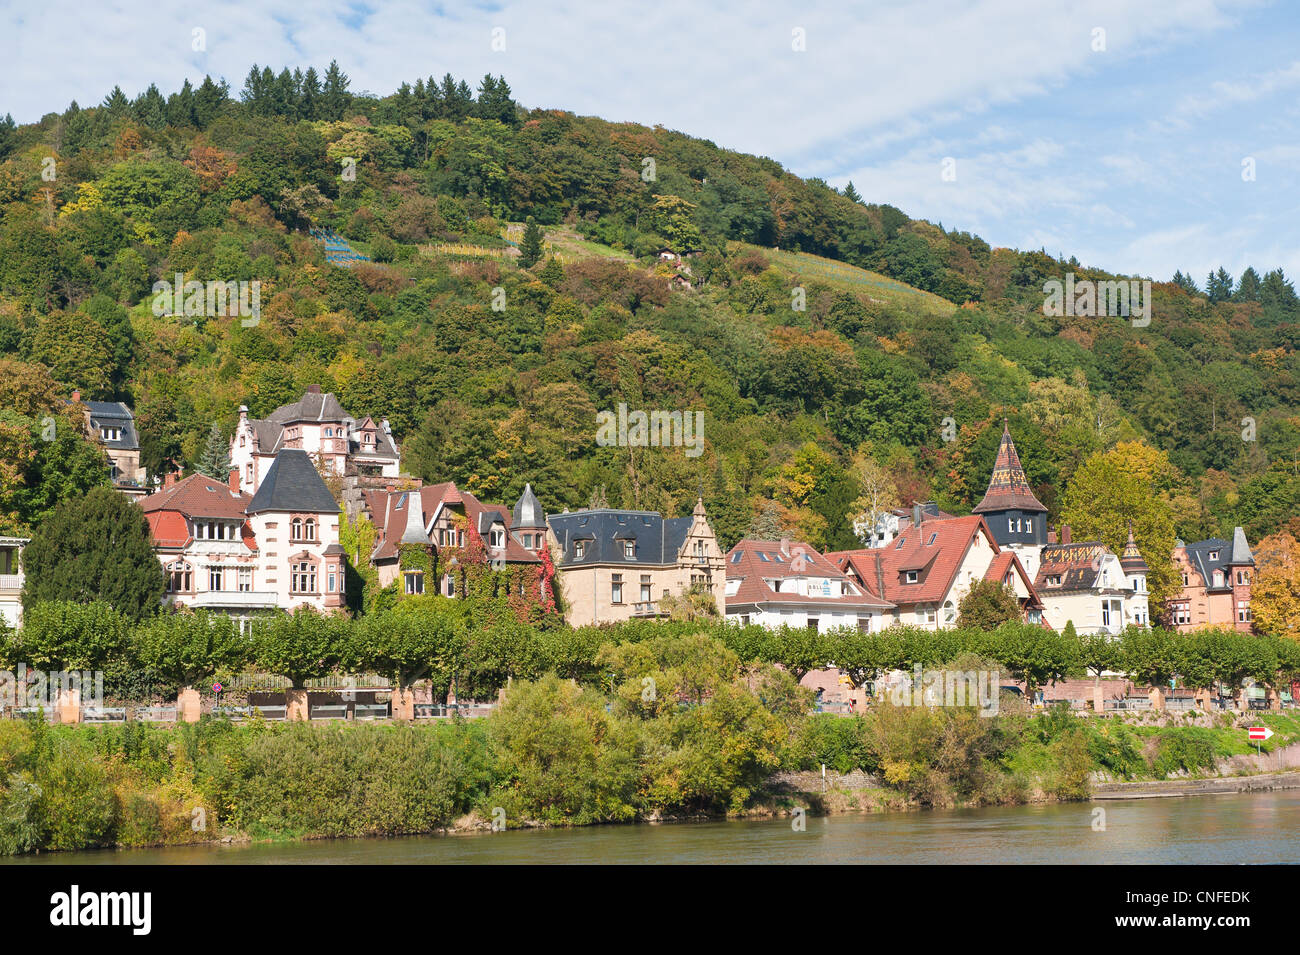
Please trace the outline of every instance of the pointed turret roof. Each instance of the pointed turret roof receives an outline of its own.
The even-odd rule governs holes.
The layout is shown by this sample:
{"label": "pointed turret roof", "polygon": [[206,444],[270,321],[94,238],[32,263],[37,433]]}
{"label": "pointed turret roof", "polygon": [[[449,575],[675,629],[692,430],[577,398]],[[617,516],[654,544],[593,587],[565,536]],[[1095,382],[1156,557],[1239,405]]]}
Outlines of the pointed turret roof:
{"label": "pointed turret roof", "polygon": [[328,513],[338,511],[339,507],[307,452],[298,448],[279,451],[247,508],[248,515],[267,511]]}
{"label": "pointed turret roof", "polygon": [[1253,566],[1255,562],[1242,526],[1237,526],[1234,530],[1234,535],[1232,543],[1230,565],[1248,565]]}
{"label": "pointed turret roof", "polygon": [[531,488],[531,484],[527,483],[524,491],[513,507],[512,514],[512,529],[517,531],[521,529],[537,529],[546,527],[546,517],[538,500]]}
{"label": "pointed turret roof", "polygon": [[1133,536],[1131,519],[1128,524],[1128,539],[1121,558],[1121,566],[1126,572],[1140,572],[1145,573],[1149,568],[1142,556]]}
{"label": "pointed turret roof", "polygon": [[980,504],[973,508],[973,512],[979,514],[1009,510],[1034,511],[1046,513],[1047,509],[1041,504],[1031,490],[1004,418],[1004,432],[986,493]]}
{"label": "pointed turret roof", "polygon": [[404,504],[407,514],[406,526],[399,541],[404,544],[410,543],[424,545],[428,545],[430,541],[425,529],[422,502],[422,496],[419,490],[404,493],[405,502],[399,501],[399,507]]}

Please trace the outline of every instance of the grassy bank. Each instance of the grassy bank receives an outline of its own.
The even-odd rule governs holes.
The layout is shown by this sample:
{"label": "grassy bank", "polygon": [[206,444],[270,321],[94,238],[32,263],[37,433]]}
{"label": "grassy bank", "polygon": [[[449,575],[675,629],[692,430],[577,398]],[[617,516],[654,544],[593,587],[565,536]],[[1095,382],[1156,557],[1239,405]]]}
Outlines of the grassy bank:
{"label": "grassy bank", "polygon": [[[1230,719],[1167,718],[1163,723],[1079,717],[1061,711],[1033,714],[1008,704],[992,719],[971,710],[879,706],[856,718],[808,714],[806,692],[773,668],[740,668],[717,646],[667,639],[608,657],[616,688],[607,694],[553,676],[515,686],[499,712],[484,720],[419,724],[298,724],[209,720],[192,725],[50,726],[37,720],[0,722],[0,852],[7,854],[113,846],[172,845],[228,839],[280,840],[412,834],[483,825],[563,825],[780,812],[798,803],[819,811],[874,811],[1088,798],[1094,773],[1116,781],[1211,775],[1218,760],[1253,751]],[[824,796],[771,785],[778,772],[818,772],[823,764],[836,773],[870,774],[881,787]],[[1260,719],[1276,731],[1266,750],[1300,739],[1300,719],[1272,713]]]}

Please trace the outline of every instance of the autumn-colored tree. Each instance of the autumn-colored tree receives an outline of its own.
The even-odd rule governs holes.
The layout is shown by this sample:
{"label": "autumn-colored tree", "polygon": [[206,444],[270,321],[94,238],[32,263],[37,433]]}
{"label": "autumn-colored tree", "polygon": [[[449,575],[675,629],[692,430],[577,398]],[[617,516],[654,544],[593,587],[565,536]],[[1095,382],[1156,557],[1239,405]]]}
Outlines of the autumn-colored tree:
{"label": "autumn-colored tree", "polygon": [[1300,542],[1286,530],[1263,538],[1253,550],[1256,563],[1256,569],[1251,591],[1251,609],[1256,629],[1260,631],[1293,640],[1300,640]]}
{"label": "autumn-colored tree", "polygon": [[1094,453],[1080,466],[1066,491],[1061,520],[1070,524],[1075,541],[1101,540],[1115,554],[1122,553],[1127,540],[1130,520],[1135,540],[1149,568],[1148,581],[1153,618],[1159,606],[1179,589],[1178,573],[1171,559],[1175,539],[1173,498],[1181,477],[1166,453],[1140,441],[1121,442],[1109,451]]}

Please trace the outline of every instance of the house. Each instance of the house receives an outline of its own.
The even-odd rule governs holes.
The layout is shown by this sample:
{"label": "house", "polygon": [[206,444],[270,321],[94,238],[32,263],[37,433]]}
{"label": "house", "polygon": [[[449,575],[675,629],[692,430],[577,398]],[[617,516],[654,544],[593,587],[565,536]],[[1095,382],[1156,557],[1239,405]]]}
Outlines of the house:
{"label": "house", "polygon": [[935,629],[956,626],[960,602],[976,580],[995,579],[1016,593],[1025,621],[1042,624],[1042,606],[1032,580],[1015,551],[1003,551],[986,521],[979,515],[927,520],[918,505],[910,522],[887,547],[827,553],[826,557],[872,596],[895,605],[889,622]]}
{"label": "house", "polygon": [[259,573],[259,549],[245,511],[252,497],[239,491],[234,484],[223,484],[199,473],[178,481],[173,474],[166,476],[163,487],[140,502],[151,530],[155,551],[168,577],[164,605],[212,610],[245,619],[254,611],[275,609],[278,601]]}
{"label": "house", "polygon": [[333,611],[343,607],[345,566],[338,536],[339,509],[305,451],[283,450],[270,465],[256,496],[241,491],[234,471],[228,485],[199,474],[177,481],[170,475],[162,488],[141,502],[160,562],[168,575],[164,604],[222,612],[246,621],[256,611],[310,609]]}
{"label": "house", "polygon": [[245,511],[259,549],[264,585],[276,594],[277,606],[290,611],[305,606],[321,611],[337,611],[344,607],[346,558],[339,542],[340,509],[305,449],[286,449],[277,454]]}
{"label": "house", "polygon": [[143,498],[148,492],[146,469],[140,463],[140,445],[131,410],[122,402],[82,401],[80,392],[73,391],[71,402],[84,404],[86,425],[89,433],[105,449],[110,465],[112,482],[117,489],[135,499]]}
{"label": "house", "polygon": [[1217,538],[1186,544],[1180,540],[1176,542],[1172,557],[1181,574],[1182,591],[1168,602],[1169,625],[1183,632],[1206,626],[1230,626],[1242,632],[1252,631],[1251,591],[1255,562],[1242,527],[1235,527],[1232,541]]}
{"label": "house", "polygon": [[1146,577],[1148,570],[1130,531],[1123,557],[1118,557],[1100,541],[1074,542],[1069,525],[1062,525],[1059,543],[1051,540],[1042,548],[1035,585],[1042,601],[1045,615],[1053,627],[1062,628],[1071,621],[1078,633],[1118,635],[1128,625],[1149,626],[1149,613]]}
{"label": "house", "polygon": [[322,393],[319,385],[311,385],[298,402],[276,408],[266,419],[250,419],[247,406],[240,406],[238,423],[231,439],[230,458],[232,467],[239,473],[241,491],[255,494],[277,454],[284,449],[303,450],[321,463],[326,471],[341,476],[355,474],[396,478],[400,471],[399,452],[386,421],[377,424],[370,416],[358,422],[345,411],[332,393]]}
{"label": "house", "polygon": [[744,625],[755,624],[775,628],[785,625],[819,631],[850,626],[864,633],[879,630],[894,605],[871,594],[832,562],[805,543],[785,541],[776,542],[745,539],[737,543],[726,555],[725,617]]}
{"label": "house", "polygon": [[685,594],[693,586],[713,596],[719,615],[723,615],[726,578],[724,556],[708,523],[702,499],[697,501],[691,517],[664,519],[658,512],[608,509],[582,510],[548,517],[548,544],[557,556],[556,568],[570,626],[581,626],[663,616],[658,600],[665,596]]}
{"label": "house", "polygon": [[19,629],[22,622],[22,592],[24,581],[22,562],[22,552],[29,540],[28,538],[0,536],[0,628]]}
{"label": "house", "polygon": [[474,494],[458,489],[453,481],[414,489],[363,492],[366,511],[376,529],[376,542],[369,559],[377,570],[381,588],[401,578],[403,595],[435,593],[450,597],[467,595],[467,564],[479,560],[498,570],[517,570],[507,586],[515,585],[523,596],[530,581],[539,582],[542,599],[551,581],[542,579],[546,529],[544,513],[529,484],[513,507],[481,503]]}
{"label": "house", "polygon": [[982,501],[971,510],[985,519],[999,548],[1013,550],[1031,578],[1037,574],[1039,554],[1046,542],[1047,528],[1047,510],[1036,497],[1029,485],[1005,419],[1004,430],[987,489]]}

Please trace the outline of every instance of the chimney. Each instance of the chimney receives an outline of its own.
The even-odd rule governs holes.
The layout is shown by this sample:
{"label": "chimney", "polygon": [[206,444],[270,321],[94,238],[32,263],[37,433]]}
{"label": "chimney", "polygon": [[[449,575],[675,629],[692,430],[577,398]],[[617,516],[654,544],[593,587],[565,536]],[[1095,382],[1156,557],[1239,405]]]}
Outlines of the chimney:
{"label": "chimney", "polygon": [[923,519],[923,510],[920,504],[914,504],[912,511],[912,522],[913,526],[919,529]]}
{"label": "chimney", "polygon": [[81,400],[81,394],[79,390],[73,390],[71,396],[71,400],[74,404]]}
{"label": "chimney", "polygon": [[780,542],[780,552],[784,555],[789,555],[789,549],[790,541],[786,538],[782,538]]}
{"label": "chimney", "polygon": [[230,490],[237,495],[240,491],[240,480],[239,471],[236,469],[232,469],[229,474],[228,483]]}
{"label": "chimney", "polygon": [[1057,534],[1055,530],[1051,530],[1049,529],[1047,533],[1047,544],[1051,545],[1055,545],[1057,542]]}
{"label": "chimney", "polygon": [[164,490],[173,486],[177,483],[177,473],[173,471],[170,471],[165,474],[163,484]]}
{"label": "chimney", "polygon": [[1062,545],[1069,545],[1071,542],[1071,528],[1069,524],[1062,524],[1060,531],[1061,539],[1060,541]]}
{"label": "chimney", "polygon": [[321,388],[319,384],[312,384],[307,387],[306,392],[309,394],[321,394]]}

